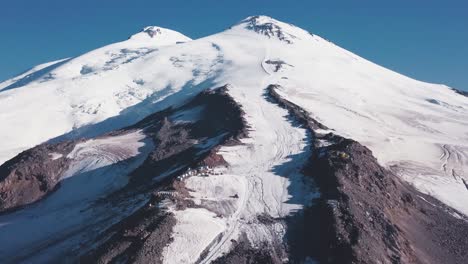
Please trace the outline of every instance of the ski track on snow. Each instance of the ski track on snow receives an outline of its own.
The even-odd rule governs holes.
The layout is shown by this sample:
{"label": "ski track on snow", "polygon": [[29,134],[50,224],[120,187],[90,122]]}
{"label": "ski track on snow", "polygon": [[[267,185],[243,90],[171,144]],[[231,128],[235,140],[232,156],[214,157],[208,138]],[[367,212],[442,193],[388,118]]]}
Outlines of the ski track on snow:
{"label": "ski track on snow", "polygon": [[[263,68],[263,62],[269,57],[269,50],[267,46],[263,60],[258,60],[256,70],[262,72],[262,80],[252,80],[246,84],[233,82],[228,91],[247,113],[245,117],[252,130],[247,138],[243,140],[244,145],[229,147],[223,147],[219,151],[231,166],[222,176],[210,176],[197,181],[206,181],[207,186],[214,177],[230,177],[240,179],[242,191],[239,195],[236,211],[231,215],[223,216],[226,226],[213,240],[203,246],[198,243],[194,245],[187,241],[185,237],[193,237],[192,227],[182,230],[188,233],[184,235],[176,226],[176,234],[172,243],[168,245],[164,259],[166,263],[190,263],[196,256],[186,256],[182,259],[180,251],[192,247],[197,247],[199,254],[205,250],[204,256],[198,263],[209,263],[230,249],[232,240],[238,239],[241,233],[245,233],[253,245],[258,247],[263,243],[267,243],[271,246],[277,247],[283,243],[286,228],[281,220],[277,220],[272,227],[258,221],[257,216],[265,214],[275,219],[281,219],[299,210],[308,203],[318,194],[311,190],[313,183],[305,181],[299,171],[309,154],[306,130],[298,127],[293,127],[287,119],[288,112],[276,105],[267,101],[264,95],[265,89],[271,82],[275,82],[275,77]],[[274,172],[275,167],[284,165],[291,160],[290,155],[301,155],[297,162],[289,167],[278,172]],[[196,190],[189,179],[186,184],[188,188]],[[288,188],[293,184],[296,188],[294,195]],[[298,198],[293,202],[288,202],[292,195]],[[248,85],[248,89],[241,89],[241,85]],[[191,195],[204,196],[196,192]],[[201,236],[197,241],[205,241]],[[215,186],[222,189],[224,186]],[[284,253],[282,257],[287,258]],[[206,209],[197,209],[201,211]]]}

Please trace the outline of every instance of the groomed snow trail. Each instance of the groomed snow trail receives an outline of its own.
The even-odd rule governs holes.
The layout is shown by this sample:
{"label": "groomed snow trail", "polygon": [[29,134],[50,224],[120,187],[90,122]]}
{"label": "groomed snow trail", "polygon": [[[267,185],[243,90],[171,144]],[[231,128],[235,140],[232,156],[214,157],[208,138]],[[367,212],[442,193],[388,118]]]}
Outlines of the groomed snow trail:
{"label": "groomed snow trail", "polygon": [[[265,88],[275,79],[262,69],[262,63],[268,56],[268,48],[250,46],[230,47],[229,41],[225,43],[217,43],[225,53],[225,57],[236,56],[236,51],[251,55],[245,57],[245,64],[231,65],[239,75],[232,76],[225,83],[230,83],[229,94],[239,103],[246,113],[246,121],[251,127],[248,138],[242,140],[242,145],[222,147],[219,152],[231,166],[220,175],[206,177],[193,177],[186,180],[187,187],[195,192],[191,193],[195,202],[209,209],[213,209],[219,215],[215,219],[206,216],[206,209],[193,209],[175,213],[178,220],[173,241],[165,250],[164,259],[165,263],[193,263],[199,258],[199,263],[209,263],[230,250],[233,240],[238,240],[241,235],[246,235],[250,243],[257,248],[268,246],[270,250],[274,249],[279,257],[287,260],[287,255],[283,248],[286,229],[283,219],[302,209],[304,205],[310,204],[312,199],[318,195],[313,189],[313,183],[299,172],[310,154],[307,144],[307,134],[305,129],[293,126],[287,116],[289,112],[268,101],[265,95]],[[189,214],[197,218],[196,223],[188,223],[184,220]],[[196,228],[201,225],[211,231],[201,234]],[[187,251],[199,253],[196,255],[180,254]],[[274,221],[262,221],[261,218],[274,219]],[[213,221],[222,222],[224,226],[220,224],[214,225]],[[251,42],[251,38],[245,38],[246,43]],[[204,222],[198,215],[205,216]],[[207,242],[206,236],[213,238]],[[250,79],[246,76],[256,76]],[[217,233],[211,232],[218,229]]]}

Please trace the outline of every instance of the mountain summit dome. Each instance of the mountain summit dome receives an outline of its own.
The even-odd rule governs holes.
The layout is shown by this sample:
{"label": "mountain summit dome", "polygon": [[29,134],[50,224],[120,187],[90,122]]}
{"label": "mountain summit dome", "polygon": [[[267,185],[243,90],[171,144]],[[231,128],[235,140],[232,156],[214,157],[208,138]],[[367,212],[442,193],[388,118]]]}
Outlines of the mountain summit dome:
{"label": "mountain summit dome", "polygon": [[291,24],[285,23],[277,20],[268,16],[257,15],[255,16],[250,16],[244,19],[234,26],[233,28],[238,28],[238,27],[253,31],[266,36],[269,38],[276,38],[288,44],[293,44],[297,40],[306,38],[311,35],[306,31]]}
{"label": "mountain summit dome", "polygon": [[190,38],[176,31],[157,26],[146,26],[139,32],[133,35],[128,39],[132,40],[146,42],[151,42],[160,45],[166,45],[175,44],[178,42],[183,42],[190,41]]}

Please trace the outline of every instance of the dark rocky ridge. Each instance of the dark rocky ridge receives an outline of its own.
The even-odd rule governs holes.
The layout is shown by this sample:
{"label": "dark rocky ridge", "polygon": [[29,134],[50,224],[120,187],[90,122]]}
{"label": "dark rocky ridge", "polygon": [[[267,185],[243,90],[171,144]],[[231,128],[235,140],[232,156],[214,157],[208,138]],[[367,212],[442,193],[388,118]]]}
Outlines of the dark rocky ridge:
{"label": "dark rocky ridge", "polygon": [[[270,98],[289,111],[293,118],[305,126],[313,134],[313,154],[303,173],[314,178],[321,191],[321,198],[311,207],[305,209],[305,220],[301,230],[303,239],[292,250],[293,258],[302,259],[306,256],[311,256],[323,263],[464,263],[468,257],[468,223],[466,218],[460,219],[452,215],[455,211],[433,198],[419,192],[388,170],[380,166],[369,149],[357,142],[331,133],[323,135],[315,133],[315,129],[325,127],[311,118],[309,114],[298,106],[282,98],[275,90],[278,86],[270,85],[266,91]],[[321,146],[320,142],[328,142],[328,146]]]}
{"label": "dark rocky ridge", "polygon": [[[162,263],[161,254],[163,249],[171,240],[172,229],[176,222],[172,214],[161,210],[157,207],[162,198],[155,194],[162,190],[174,191],[179,195],[171,198],[178,208],[183,209],[191,205],[183,198],[189,194],[181,181],[175,180],[173,176],[177,175],[188,168],[206,164],[215,165],[226,165],[224,159],[216,154],[215,150],[224,144],[234,144],[239,138],[247,136],[247,128],[242,109],[227,93],[227,86],[212,90],[203,91],[188,103],[177,109],[168,109],[149,116],[128,129],[145,128],[146,133],[153,139],[156,147],[150,154],[144,163],[132,173],[130,184],[119,193],[109,198],[115,200],[134,192],[147,193],[152,197],[142,208],[122,221],[102,232],[97,239],[88,244],[99,244],[86,251],[79,252],[81,263]],[[194,123],[176,123],[171,117],[174,113],[195,108],[200,106],[205,106],[200,119]],[[199,141],[204,139],[216,139],[215,143],[206,148],[200,153]],[[168,171],[175,167],[178,168],[164,179],[154,182],[153,177]]]}
{"label": "dark rocky ridge", "polygon": [[[246,25],[245,27],[248,29],[263,35],[267,36],[268,38],[275,37],[284,42],[288,44],[293,44],[293,39],[296,39],[297,37],[284,31],[280,26],[275,23],[271,22],[262,23],[260,20],[262,18],[259,16],[251,16],[244,20],[239,23],[245,23]],[[289,26],[294,27],[293,24]]]}
{"label": "dark rocky ridge", "polygon": [[[243,118],[244,113],[234,100],[227,93],[227,86],[212,90],[207,90],[202,92],[191,101],[183,106],[176,109],[168,109],[149,116],[133,126],[129,128],[145,128],[145,133],[149,135],[157,147],[137,170],[132,173],[131,181],[143,181],[164,172],[169,167],[177,167],[180,163],[186,166],[194,166],[201,162],[207,158],[213,159],[212,149],[219,145],[230,144],[247,135],[247,127]],[[196,122],[192,123],[179,123],[171,120],[171,116],[178,112],[194,109],[201,106],[204,107],[201,114],[202,118]],[[203,143],[210,140],[214,140],[213,145],[207,148],[202,148]],[[201,150],[203,150],[203,154],[199,155]],[[159,164],[165,164],[161,167]]]}
{"label": "dark rocky ridge", "polygon": [[264,248],[255,248],[250,245],[248,238],[244,235],[238,240],[240,241],[235,241],[233,248],[226,254],[217,259],[212,262],[214,264],[279,264],[284,262],[273,255],[269,248],[265,246]]}
{"label": "dark rocky ridge", "polygon": [[162,211],[156,206],[158,200],[152,199],[143,207],[128,217],[111,227],[103,233],[103,237],[109,236],[107,240],[89,252],[81,256],[79,262],[82,263],[161,263],[160,259],[162,251],[167,244],[171,242],[172,227],[176,224],[176,220],[172,214]]}
{"label": "dark rocky ridge", "polygon": [[[189,168],[204,165],[226,165],[224,159],[215,152],[222,144],[238,144],[238,138],[246,136],[248,127],[243,117],[244,113],[240,107],[227,93],[228,86],[224,86],[213,90],[205,90],[179,107],[166,109],[149,116],[132,126],[98,136],[104,138],[118,136],[140,129],[153,141],[155,146],[141,166],[130,174],[129,184],[121,189],[102,198],[94,203],[113,207],[136,197],[142,197],[146,204],[117,223],[103,229],[99,228],[98,233],[91,236],[85,241],[81,241],[80,247],[69,252],[64,252],[64,261],[88,263],[159,263],[162,250],[170,241],[171,233],[175,220],[172,214],[159,209],[158,204],[162,198],[156,194],[160,191],[173,191],[181,194],[172,198],[179,209],[189,206],[182,198],[188,194],[182,182],[175,180],[175,176],[179,175]],[[66,171],[71,161],[66,157],[82,139],[54,144],[43,144],[22,153],[0,167],[1,208],[14,210],[33,202],[38,202],[59,187],[62,174]],[[60,158],[52,159],[51,153],[61,154]],[[179,119],[184,113],[188,115],[187,120]],[[17,258],[24,258],[23,254]]]}
{"label": "dark rocky ridge", "polygon": [[274,72],[278,72],[280,70],[286,65],[292,67],[294,67],[293,66],[281,60],[266,60],[265,63],[268,64],[272,65],[276,68],[274,68]]}
{"label": "dark rocky ridge", "polygon": [[464,96],[468,97],[468,91],[459,90],[459,89],[452,88],[452,90],[459,94],[463,95]]}
{"label": "dark rocky ridge", "polygon": [[[69,165],[69,161],[65,156],[72,151],[77,142],[71,141],[57,144],[43,144],[22,152],[12,159],[6,162],[0,166],[0,212],[10,211],[37,201],[41,199],[58,187],[61,174],[66,171]],[[54,159],[49,155],[53,152],[63,156]]]}

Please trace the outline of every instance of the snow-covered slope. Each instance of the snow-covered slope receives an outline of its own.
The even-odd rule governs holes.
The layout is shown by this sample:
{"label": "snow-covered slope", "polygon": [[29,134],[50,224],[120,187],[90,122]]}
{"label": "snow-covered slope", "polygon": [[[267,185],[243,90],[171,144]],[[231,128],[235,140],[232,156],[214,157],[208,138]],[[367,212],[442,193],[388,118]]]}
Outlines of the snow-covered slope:
{"label": "snow-covered slope", "polygon": [[[104,47],[75,58],[38,66],[29,72],[0,84],[0,121],[5,129],[0,131],[0,164],[22,151],[47,140],[93,136],[129,125],[158,110],[184,102],[202,90],[229,84],[229,93],[246,113],[245,118],[252,131],[244,145],[221,148],[220,152],[232,166],[226,173],[233,176],[231,182],[206,178],[191,178],[186,182],[195,198],[221,199],[219,195],[233,195],[228,185],[239,186],[238,195],[242,202],[233,205],[235,209],[224,219],[214,219],[211,211],[193,208],[174,212],[179,221],[175,228],[179,234],[165,250],[166,262],[182,261],[203,256],[206,263],[227,252],[233,239],[243,232],[249,234],[250,242],[261,244],[270,239],[274,231],[282,235],[281,225],[270,229],[261,224],[257,226],[246,224],[261,212],[280,219],[309,203],[314,196],[297,195],[306,189],[296,165],[287,166],[292,156],[299,158],[307,154],[303,141],[307,136],[305,130],[288,123],[285,110],[280,109],[265,100],[265,88],[272,83],[282,87],[278,92],[282,97],[307,110],[311,116],[337,134],[357,141],[371,149],[381,165],[388,168],[423,192],[433,196],[468,216],[468,99],[443,85],[424,83],[386,69],[345,50],[322,38],[296,27],[265,16],[254,16],[243,20],[226,31],[193,41],[174,31],[156,27],[148,27],[128,40]],[[33,79],[28,76],[57,63],[61,64]],[[194,227],[204,224],[214,226],[205,234]],[[187,250],[185,255],[179,253],[181,248]],[[31,81],[19,82],[25,78]],[[215,237],[221,238],[213,243]]]}
{"label": "snow-covered slope", "polygon": [[13,78],[7,80],[0,83],[0,91],[4,90],[3,91],[20,87],[28,84],[40,78],[45,80],[49,79],[52,75],[47,75],[51,70],[59,66],[69,60],[68,58],[59,60],[38,65]]}
{"label": "snow-covered slope", "polygon": [[[61,135],[88,124],[95,123],[119,114],[122,110],[148,99],[148,103],[151,104],[149,97],[154,96],[156,100],[171,93],[171,89],[180,89],[187,81],[197,82],[193,68],[176,67],[167,55],[153,57],[168,45],[190,41],[189,38],[177,32],[159,27],[147,27],[141,32],[134,35],[128,40],[103,47],[78,57],[41,65],[22,75],[2,83],[0,93],[0,121],[4,123],[6,128],[1,130],[0,164],[22,151],[42,142]],[[133,112],[138,117],[130,118],[130,123],[152,112],[151,108]],[[51,67],[51,71],[37,73]],[[160,96],[155,95],[156,90],[162,92]],[[200,72],[205,68],[200,64]],[[144,71],[148,68],[154,68],[150,71]],[[178,46],[171,49],[177,50]]]}
{"label": "snow-covered slope", "polygon": [[[67,61],[41,78],[21,87],[0,92],[0,121],[6,129],[0,130],[1,143],[0,163],[21,151],[41,142],[120,114],[124,116],[106,123],[105,127],[94,128],[87,132],[93,134],[130,124],[148,114],[169,104],[156,104],[166,98],[176,100],[198,90],[218,84],[230,83],[235,84],[248,76],[238,76],[239,70],[232,68],[233,63],[257,67],[264,66],[275,78],[270,82],[283,84],[285,97],[309,110],[315,118],[344,136],[355,139],[372,149],[380,161],[386,166],[399,165],[401,175],[425,191],[437,196],[456,208],[468,213],[465,201],[467,193],[462,180],[468,165],[468,100],[444,86],[420,82],[378,66],[319,37],[294,26],[266,17],[248,17],[227,31],[194,41],[174,31],[157,27],[148,27],[128,40],[107,46]],[[38,66],[21,76],[2,83],[3,88],[23,77],[60,61]],[[261,80],[266,73],[249,73],[252,79]],[[257,61],[245,61],[250,56],[256,57]],[[248,84],[242,90],[259,84]],[[259,63],[269,60],[277,64]]]}

